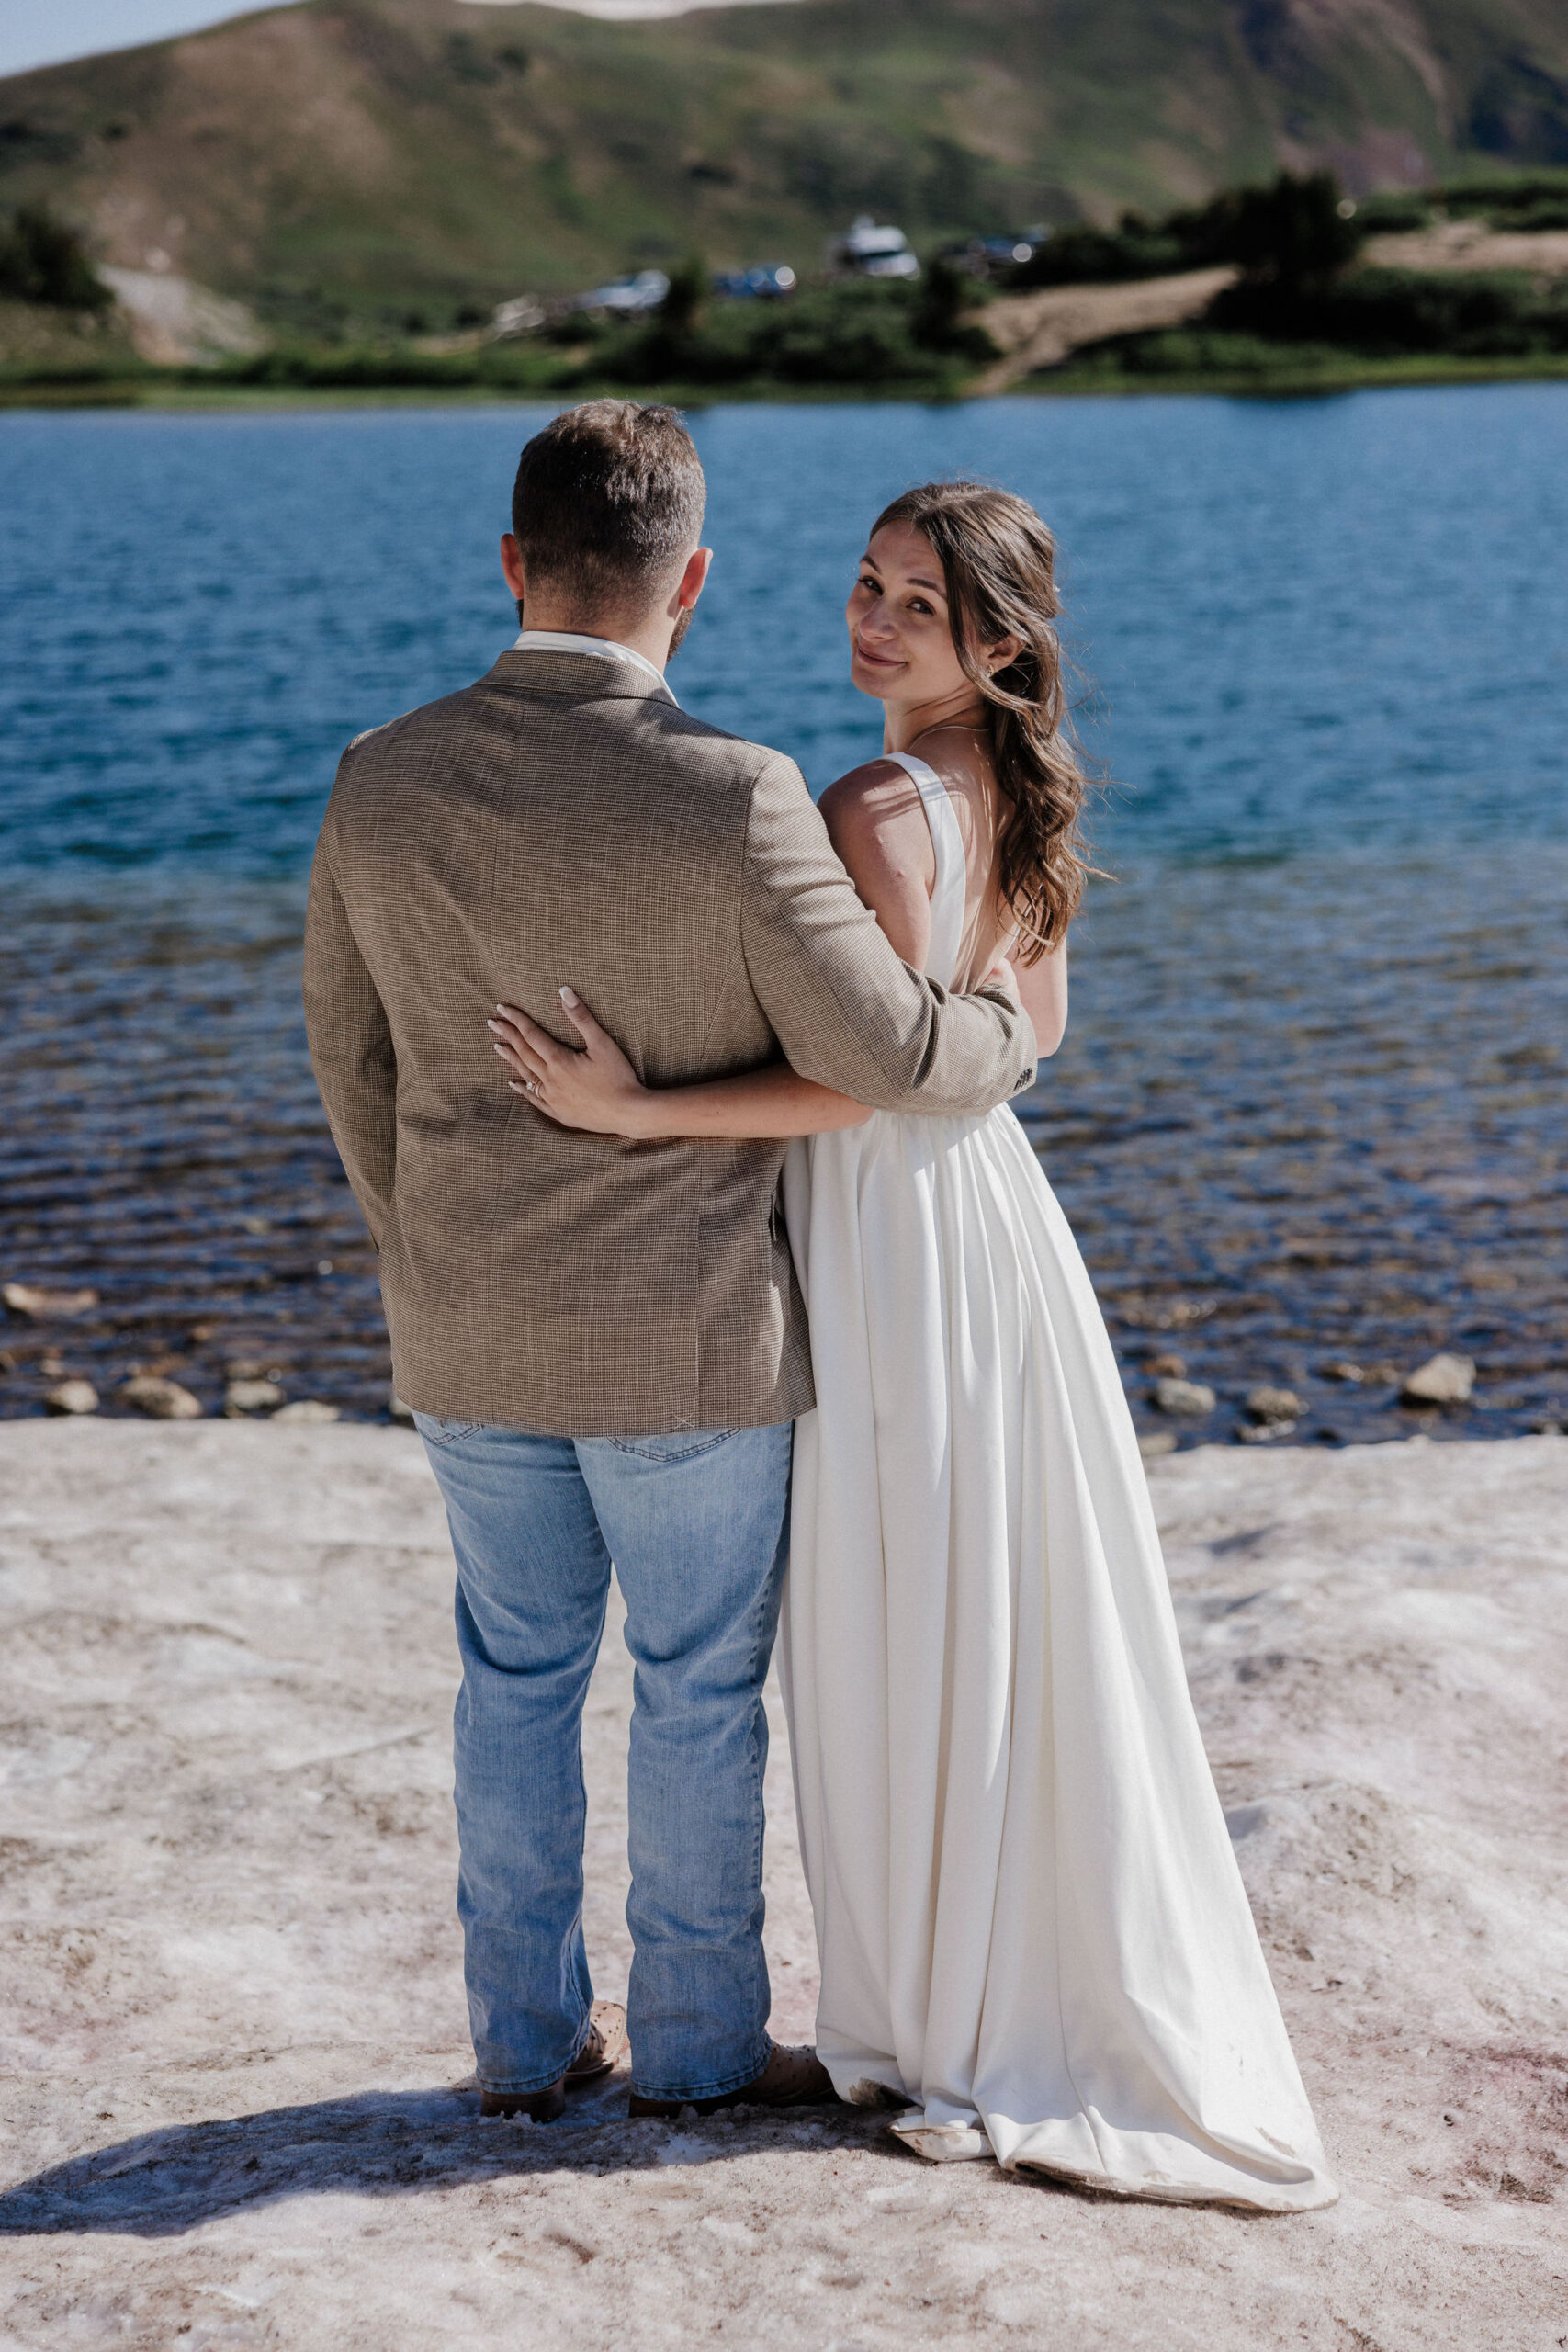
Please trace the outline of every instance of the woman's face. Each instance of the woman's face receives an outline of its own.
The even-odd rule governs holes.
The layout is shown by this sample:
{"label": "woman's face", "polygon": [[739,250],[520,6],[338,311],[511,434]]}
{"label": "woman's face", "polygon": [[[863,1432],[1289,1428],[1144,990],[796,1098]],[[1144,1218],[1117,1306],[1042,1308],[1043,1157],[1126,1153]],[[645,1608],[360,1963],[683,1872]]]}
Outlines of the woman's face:
{"label": "woman's face", "polygon": [[879,700],[922,705],[974,693],[954,649],[942,566],[927,537],[910,524],[888,524],[874,535],[845,608],[851,642],[852,684]]}

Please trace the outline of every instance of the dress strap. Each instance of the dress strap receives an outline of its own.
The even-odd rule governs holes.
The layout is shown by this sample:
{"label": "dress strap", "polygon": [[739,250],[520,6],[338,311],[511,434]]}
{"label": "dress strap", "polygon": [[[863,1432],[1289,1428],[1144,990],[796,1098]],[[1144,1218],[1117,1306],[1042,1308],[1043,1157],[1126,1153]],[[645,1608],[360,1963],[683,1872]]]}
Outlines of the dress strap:
{"label": "dress strap", "polygon": [[956,972],[964,932],[967,892],[966,863],[961,831],[949,791],[938,773],[918,756],[906,752],[888,752],[882,755],[902,768],[919,791],[932,841],[936,872],[931,904],[931,932],[925,969],[928,977],[950,988]]}

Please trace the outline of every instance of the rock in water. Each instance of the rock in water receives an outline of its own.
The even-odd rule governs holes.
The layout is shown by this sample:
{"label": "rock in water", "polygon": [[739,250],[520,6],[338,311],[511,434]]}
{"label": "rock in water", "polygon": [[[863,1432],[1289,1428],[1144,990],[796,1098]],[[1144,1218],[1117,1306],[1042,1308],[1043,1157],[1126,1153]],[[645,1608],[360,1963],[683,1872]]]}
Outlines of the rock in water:
{"label": "rock in water", "polygon": [[274,1422],[299,1425],[321,1425],[337,1421],[342,1417],[340,1408],[320,1400],[302,1399],[285,1405],[271,1416]]}
{"label": "rock in water", "polygon": [[1156,1382],[1152,1401],[1159,1411],[1175,1416],[1195,1418],[1206,1416],[1214,1409],[1217,1400],[1215,1390],[1206,1385],[1176,1377],[1164,1377]]}
{"label": "rock in water", "polygon": [[1138,1442],[1140,1454],[1145,1460],[1156,1459],[1176,1452],[1178,1442],[1175,1433],[1168,1430],[1139,1433]]}
{"label": "rock in water", "polygon": [[98,1394],[90,1382],[82,1378],[70,1378],[49,1389],[44,1397],[45,1408],[51,1414],[66,1416],[87,1415],[96,1412],[99,1405]]}
{"label": "rock in water", "polygon": [[118,1401],[152,1418],[175,1420],[200,1418],[202,1414],[201,1403],[190,1391],[173,1380],[155,1375],[141,1374],[126,1381],[116,1393]]}
{"label": "rock in water", "polygon": [[1472,1360],[1449,1353],[1438,1353],[1403,1379],[1400,1401],[1422,1404],[1454,1405],[1468,1402],[1473,1389],[1476,1367]]}
{"label": "rock in water", "polygon": [[17,1283],[0,1284],[0,1297],[13,1312],[33,1320],[67,1319],[85,1314],[99,1304],[99,1295],[95,1289],[84,1288],[70,1292],[53,1291]]}
{"label": "rock in water", "polygon": [[1188,1368],[1186,1360],[1178,1353],[1163,1351],[1151,1356],[1145,1363],[1145,1369],[1149,1377],[1155,1379],[1166,1377],[1179,1379],[1185,1378]]}
{"label": "rock in water", "polygon": [[1261,1443],[1292,1435],[1297,1425],[1294,1419],[1267,1419],[1244,1422],[1237,1425],[1235,1433],[1240,1442],[1253,1444]]}
{"label": "rock in water", "polygon": [[1302,1402],[1296,1393],[1287,1388],[1260,1384],[1249,1390],[1244,1402],[1250,1420],[1262,1424],[1293,1422],[1301,1417]]}
{"label": "rock in water", "polygon": [[225,1415],[233,1417],[269,1412],[286,1405],[286,1392],[277,1383],[265,1378],[239,1378],[229,1381],[225,1395]]}

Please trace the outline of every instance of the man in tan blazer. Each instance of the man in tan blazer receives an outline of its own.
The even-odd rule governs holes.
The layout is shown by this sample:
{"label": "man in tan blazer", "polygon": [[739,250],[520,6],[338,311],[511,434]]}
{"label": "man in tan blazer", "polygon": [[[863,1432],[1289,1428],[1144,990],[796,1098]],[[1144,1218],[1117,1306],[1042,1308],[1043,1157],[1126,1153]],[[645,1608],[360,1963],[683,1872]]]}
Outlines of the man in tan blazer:
{"label": "man in tan blazer", "polygon": [[460,1910],[477,2067],[486,2111],[558,2115],[569,2087],[615,2062],[625,2034],[619,2012],[592,1999],[581,1930],[581,1709],[602,1633],[613,1556],[637,1668],[630,1783],[633,2112],[831,2097],[815,2056],[772,2044],[761,1932],[763,1699],[785,1553],[791,1423],[812,1405],[808,1335],[778,1205],[781,1142],[629,1141],[557,1126],[507,1088],[484,1023],[503,1000],[574,1046],[557,992],[570,982],[653,1085],[711,1078],[777,1059],[875,1108],[982,1113],[1032,1081],[1035,1041],[1009,988],[953,998],[899,961],[848,879],[793,762],[683,715],[662,674],[705,584],[704,481],[694,448],[671,411],[603,401],[560,416],[524,449],[502,559],[524,628],[479,683],[358,738],[342,761],[312,870],[304,989],[312,1059],[336,1142],[378,1247],[399,1391],[412,1406],[449,1510],[463,1679],[455,1724]]}

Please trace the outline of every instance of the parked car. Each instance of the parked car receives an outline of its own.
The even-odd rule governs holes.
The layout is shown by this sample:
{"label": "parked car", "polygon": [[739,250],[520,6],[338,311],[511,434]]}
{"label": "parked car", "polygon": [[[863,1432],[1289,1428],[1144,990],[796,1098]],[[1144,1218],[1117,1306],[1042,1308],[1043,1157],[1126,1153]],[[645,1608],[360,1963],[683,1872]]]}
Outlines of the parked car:
{"label": "parked car", "polygon": [[670,293],[670,278],[664,272],[649,268],[631,274],[574,297],[568,307],[573,311],[627,316],[656,311]]}
{"label": "parked car", "polygon": [[716,274],[713,279],[714,291],[730,298],[775,300],[786,297],[795,289],[798,281],[795,270],[785,263],[755,266],[742,270]]}
{"label": "parked car", "polygon": [[1002,236],[976,237],[946,249],[942,257],[965,274],[982,279],[1005,277],[1009,270],[1031,260],[1051,232],[1045,229],[1033,229]]}
{"label": "parked car", "polygon": [[919,265],[903,232],[891,224],[877,225],[869,215],[861,215],[843,235],[832,241],[828,249],[829,266],[840,273],[874,278],[912,279],[919,276]]}

